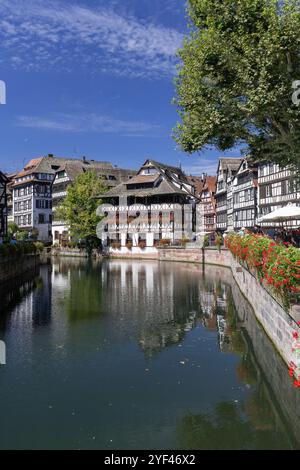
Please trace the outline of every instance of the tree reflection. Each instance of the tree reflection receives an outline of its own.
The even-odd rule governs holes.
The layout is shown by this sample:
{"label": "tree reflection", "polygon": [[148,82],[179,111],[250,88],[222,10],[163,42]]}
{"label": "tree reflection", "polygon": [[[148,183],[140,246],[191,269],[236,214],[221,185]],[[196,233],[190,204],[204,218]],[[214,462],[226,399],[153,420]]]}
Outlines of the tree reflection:
{"label": "tree reflection", "polygon": [[[177,436],[179,448],[187,450],[227,450],[250,449],[289,449],[290,445],[285,435],[271,431],[269,426],[263,427],[259,427],[253,426],[253,422],[245,417],[239,406],[231,402],[220,402],[215,408],[212,414],[189,415],[183,418],[180,422],[177,429]],[[260,410],[265,418],[266,415],[263,401]],[[260,396],[260,400],[265,398]],[[260,420],[264,419],[260,416]],[[268,412],[270,407],[267,407]]]}
{"label": "tree reflection", "polygon": [[92,261],[86,262],[83,263],[73,264],[64,263],[64,274],[69,277],[69,287],[67,295],[64,300],[66,312],[70,321],[76,321],[88,319],[102,314],[102,294],[101,271],[101,264]]}
{"label": "tree reflection", "polygon": [[217,404],[211,413],[190,414],[181,419],[178,425],[177,434],[179,447],[186,450],[197,449],[217,450],[222,449],[290,449],[292,445],[276,412],[276,407],[271,403],[271,399],[264,381],[252,355],[246,336],[238,317],[231,287],[217,279],[206,277],[203,283],[201,296],[204,315],[202,324],[212,331],[214,325],[217,332],[221,352],[238,355],[240,359],[236,369],[238,379],[249,387],[249,393],[244,405],[226,401]]}

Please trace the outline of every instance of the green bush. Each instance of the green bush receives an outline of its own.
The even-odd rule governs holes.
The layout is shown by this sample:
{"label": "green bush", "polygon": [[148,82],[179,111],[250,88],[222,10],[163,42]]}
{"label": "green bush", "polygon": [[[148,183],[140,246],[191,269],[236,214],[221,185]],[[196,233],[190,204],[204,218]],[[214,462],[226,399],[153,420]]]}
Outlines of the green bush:
{"label": "green bush", "polygon": [[210,243],[209,239],[209,235],[205,235],[204,238],[203,246],[204,248],[208,247]]}
{"label": "green bush", "polygon": [[7,258],[21,256],[25,254],[34,254],[38,251],[34,243],[30,242],[19,242],[15,244],[9,243],[4,243],[0,245],[0,256]]}
{"label": "green bush", "polygon": [[44,248],[44,244],[42,242],[38,241],[34,242],[33,241],[33,245],[38,253],[41,253],[42,252]]}
{"label": "green bush", "polygon": [[221,235],[217,235],[215,242],[216,245],[219,251],[221,250],[221,247],[223,243],[223,239]]}

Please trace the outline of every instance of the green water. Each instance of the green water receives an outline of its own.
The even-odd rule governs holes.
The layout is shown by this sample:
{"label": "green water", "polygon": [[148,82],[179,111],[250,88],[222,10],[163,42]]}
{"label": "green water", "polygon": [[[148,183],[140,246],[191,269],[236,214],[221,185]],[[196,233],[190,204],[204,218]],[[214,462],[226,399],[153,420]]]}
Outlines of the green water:
{"label": "green water", "polygon": [[[230,271],[210,267],[204,274],[199,266],[187,264],[128,261],[93,263],[83,260],[65,259],[40,268],[38,275],[15,286],[11,294],[8,288],[1,292],[0,317],[0,339],[5,341],[7,349],[7,364],[0,367],[0,449],[286,449],[299,448],[300,418],[296,406],[299,402],[299,391],[293,388],[285,366],[253,316],[251,308],[245,303],[233,282]],[[240,314],[243,302],[243,319]]]}

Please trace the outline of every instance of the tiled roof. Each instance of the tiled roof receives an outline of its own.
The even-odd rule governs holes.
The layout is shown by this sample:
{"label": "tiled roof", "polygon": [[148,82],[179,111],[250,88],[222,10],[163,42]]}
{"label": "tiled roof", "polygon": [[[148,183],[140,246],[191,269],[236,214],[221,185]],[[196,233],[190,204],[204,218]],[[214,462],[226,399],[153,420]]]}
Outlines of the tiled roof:
{"label": "tiled roof", "polygon": [[187,179],[190,184],[194,186],[196,193],[197,197],[198,196],[201,194],[204,184],[204,180],[203,178],[198,176],[194,176],[190,175],[191,176],[187,176]]}
{"label": "tiled roof", "polygon": [[233,170],[237,170],[243,160],[243,158],[231,158],[221,157],[219,160],[220,167],[221,165],[223,169]]}
{"label": "tiled roof", "polygon": [[214,193],[216,192],[216,188],[217,178],[216,176],[207,176],[205,181],[204,190],[207,189],[209,192]]}
{"label": "tiled roof", "polygon": [[85,159],[79,159],[60,157],[51,156],[46,156],[30,160],[29,162],[21,172],[17,174],[17,177],[22,177],[37,172],[54,174],[58,169],[68,162],[81,164],[82,165],[99,167],[104,168],[111,169],[115,168],[110,162],[102,161],[97,161]]}
{"label": "tiled roof", "polygon": [[147,183],[152,183],[156,181],[160,175],[158,174],[154,174],[152,175],[138,175],[132,178],[126,182],[126,185],[140,184]]}
{"label": "tiled roof", "polygon": [[127,185],[136,184],[143,184],[143,182],[153,182],[158,179],[158,175],[147,175],[146,178],[152,178],[145,180],[141,174],[126,182],[120,184],[111,190],[104,194],[101,198],[107,198],[125,196],[145,197],[150,196],[166,194],[179,194],[188,197],[196,197],[187,189],[183,189],[185,186],[190,184],[187,178],[180,168],[172,167],[153,160],[147,160],[141,168],[141,169],[148,166],[153,166],[158,170],[161,177],[159,182],[155,187],[149,188],[131,189],[127,187]]}

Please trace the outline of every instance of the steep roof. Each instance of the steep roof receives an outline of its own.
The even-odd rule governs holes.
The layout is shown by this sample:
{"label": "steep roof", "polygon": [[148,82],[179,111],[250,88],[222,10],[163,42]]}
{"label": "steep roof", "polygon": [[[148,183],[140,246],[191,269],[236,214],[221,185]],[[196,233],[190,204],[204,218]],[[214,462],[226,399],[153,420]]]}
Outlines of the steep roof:
{"label": "steep roof", "polygon": [[[189,189],[190,183],[185,175],[180,168],[163,164],[154,160],[146,160],[138,172],[137,176],[129,180],[118,185],[114,188],[104,194],[101,198],[107,198],[123,196],[148,197],[150,196],[166,194],[179,194],[192,197],[196,197]],[[140,173],[146,166],[153,166],[158,170],[158,174],[152,175],[146,175],[146,179]],[[138,188],[134,189],[127,186],[152,182],[157,182],[157,184],[151,188]]]}
{"label": "steep roof", "polygon": [[205,180],[205,184],[204,185],[203,190],[207,190],[212,193],[215,193],[216,191],[217,177],[215,176],[207,176]]}
{"label": "steep roof", "polygon": [[58,169],[68,162],[82,164],[88,166],[90,165],[109,169],[113,169],[114,167],[110,162],[102,161],[98,161],[83,159],[78,159],[62,157],[48,156],[44,156],[46,157],[41,157],[30,160],[21,172],[16,175],[17,178],[29,175],[30,174],[39,172],[46,173],[54,174]]}
{"label": "steep roof", "polygon": [[243,160],[243,158],[231,158],[221,157],[219,160],[219,165],[221,165],[223,169],[234,170],[238,170],[238,169],[240,165]]}
{"label": "steep roof", "polygon": [[201,193],[204,185],[205,180],[201,177],[200,176],[196,176],[190,175],[191,176],[187,176],[187,180],[188,180],[190,184],[194,186],[196,194],[198,197]]}

